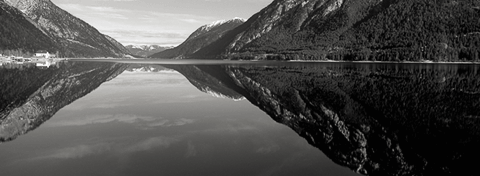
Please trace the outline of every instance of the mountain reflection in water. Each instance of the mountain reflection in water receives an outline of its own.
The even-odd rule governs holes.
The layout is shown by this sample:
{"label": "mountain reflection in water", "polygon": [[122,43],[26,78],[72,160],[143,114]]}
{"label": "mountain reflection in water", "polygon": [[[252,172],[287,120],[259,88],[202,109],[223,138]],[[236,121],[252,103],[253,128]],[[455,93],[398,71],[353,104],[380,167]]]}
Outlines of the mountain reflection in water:
{"label": "mountain reflection in water", "polygon": [[[296,64],[292,63],[280,65],[168,65],[164,67],[180,72],[196,88],[213,96],[237,100],[245,99],[266,113],[276,122],[286,125],[337,164],[364,175],[477,175],[475,159],[479,157],[480,131],[477,126],[480,125],[480,83],[479,66],[471,65],[401,64],[354,64],[346,63]],[[0,111],[0,140],[9,141],[38,127],[63,107],[94,90],[102,83],[115,77],[126,69],[128,65],[109,63],[87,63],[75,62],[64,64],[58,68],[50,68],[46,70],[30,69],[21,71],[0,69],[2,77],[2,93]],[[252,165],[252,172],[230,170],[204,171],[208,175],[222,175],[232,172],[250,175],[259,175]],[[144,142],[163,146],[178,142],[178,138],[154,138]],[[167,126],[168,121],[137,117],[152,124]],[[188,107],[180,104],[170,107],[180,114],[188,111]],[[256,151],[270,152],[279,150],[279,145],[270,145]],[[192,119],[180,119],[169,125],[192,123]],[[219,107],[211,112],[222,111],[228,103],[215,104]],[[116,121],[132,121],[132,119],[117,116]],[[113,146],[102,144],[99,149],[104,150]],[[301,169],[306,163],[294,163]],[[231,154],[241,161],[246,158]],[[189,141],[188,145],[191,149],[196,148]],[[134,149],[118,147],[121,151]],[[274,172],[262,172],[267,176]],[[195,150],[190,150],[190,155],[194,154]],[[245,113],[249,110],[237,112]],[[291,165],[282,167],[296,167]],[[307,172],[302,175],[312,174]]]}

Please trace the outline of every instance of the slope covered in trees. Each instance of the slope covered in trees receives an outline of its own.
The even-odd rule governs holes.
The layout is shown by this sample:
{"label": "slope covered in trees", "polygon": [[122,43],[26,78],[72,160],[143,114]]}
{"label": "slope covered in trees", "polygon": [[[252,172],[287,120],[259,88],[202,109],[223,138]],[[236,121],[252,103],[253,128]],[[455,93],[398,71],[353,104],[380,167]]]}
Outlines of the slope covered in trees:
{"label": "slope covered in trees", "polygon": [[0,52],[2,53],[8,50],[19,50],[20,53],[25,53],[29,52],[32,53],[38,50],[46,50],[55,51],[59,48],[51,41],[49,37],[36,28],[28,19],[23,16],[22,12],[12,7],[7,4],[2,0],[0,3],[0,23],[1,21],[0,30]]}
{"label": "slope covered in trees", "polygon": [[252,56],[267,55],[283,59],[323,59],[348,60],[378,60],[399,61],[403,60],[416,61],[424,59],[439,61],[475,61],[479,59],[480,15],[480,1],[476,0],[413,0],[409,1],[393,0],[356,0],[315,0],[299,1],[277,0],[253,16],[244,24],[233,30],[217,41],[201,50],[192,56],[197,57],[238,58],[255,58]]}
{"label": "slope covered in trees", "polygon": [[[57,6],[49,0],[5,0],[4,2],[22,12],[25,17],[40,31],[47,35],[49,39],[44,39],[45,43],[52,42],[57,46],[58,50],[51,50],[48,48],[43,49],[53,53],[59,50],[59,55],[62,57],[120,57],[124,55],[127,50],[117,42],[103,35],[99,31],[82,20],[74,16]],[[20,50],[24,45],[18,44]],[[11,43],[16,43],[14,39]],[[14,34],[17,35],[24,36],[20,34]]]}

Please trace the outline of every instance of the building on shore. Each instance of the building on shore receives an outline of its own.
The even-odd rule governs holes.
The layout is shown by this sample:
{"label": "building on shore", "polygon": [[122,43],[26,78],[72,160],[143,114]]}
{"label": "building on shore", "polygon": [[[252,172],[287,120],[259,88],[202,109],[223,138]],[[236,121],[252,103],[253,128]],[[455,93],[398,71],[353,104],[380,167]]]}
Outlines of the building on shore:
{"label": "building on shore", "polygon": [[43,68],[48,68],[53,65],[56,65],[56,62],[53,60],[49,59],[47,60],[43,60],[43,62],[38,62],[36,63],[36,67]]}
{"label": "building on shore", "polygon": [[56,56],[55,54],[51,54],[47,51],[43,50],[39,50],[41,51],[37,51],[35,54],[35,57],[51,58],[57,57]]}

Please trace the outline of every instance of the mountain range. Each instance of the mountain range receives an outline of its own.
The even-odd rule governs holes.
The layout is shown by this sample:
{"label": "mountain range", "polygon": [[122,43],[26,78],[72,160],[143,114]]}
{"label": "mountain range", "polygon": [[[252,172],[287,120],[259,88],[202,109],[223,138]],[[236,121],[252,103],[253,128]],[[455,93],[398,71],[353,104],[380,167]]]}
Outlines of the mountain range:
{"label": "mountain range", "polygon": [[[215,41],[209,40],[203,44],[209,44],[191,51],[176,50],[170,54],[166,52],[152,56],[163,57],[181,56],[188,58],[249,59],[296,59],[307,60],[311,59],[356,60],[409,61],[429,60],[438,61],[474,61],[479,60],[480,46],[480,1],[476,0],[412,0],[408,1],[396,0],[305,0],[301,1],[289,0],[274,0],[271,4],[255,14],[244,23],[223,33]],[[190,43],[188,38],[184,43]]]}
{"label": "mountain range", "polygon": [[[10,32],[15,31],[12,37],[5,39],[9,42],[2,43],[2,48],[7,48],[11,50],[19,50],[25,52],[34,52],[39,49],[48,51],[51,53],[58,53],[62,57],[123,57],[128,51],[120,44],[112,38],[102,34],[96,29],[87,23],[63,10],[49,0],[1,0],[2,14],[5,14],[6,18],[15,19],[13,24],[10,19],[7,24],[2,24],[3,29],[9,29]],[[30,40],[35,41],[32,43],[25,42]],[[24,31],[22,32],[16,32],[17,29]]]}
{"label": "mountain range", "polygon": [[58,7],[49,0],[0,0],[0,12],[5,22],[0,29],[2,38],[1,50],[20,50],[24,52],[33,52],[40,49],[46,50],[64,57],[121,57],[129,52],[136,52],[137,55],[155,58],[201,58],[232,59],[327,60],[416,61],[426,60],[441,61],[480,61],[480,0],[412,0],[408,1],[396,0],[276,0],[247,20],[239,19],[220,21],[200,27],[185,41],[177,47],[165,50],[161,48],[146,51],[127,49],[113,39],[102,34],[91,26]]}
{"label": "mountain range", "polygon": [[178,46],[174,48],[170,49],[154,54],[148,57],[155,58],[182,58],[192,54],[222,37],[225,33],[231,30],[244,23],[246,20],[239,18],[235,18],[230,20],[224,20],[216,21],[210,24],[202,26],[192,33],[183,43]]}
{"label": "mountain range", "polygon": [[127,45],[126,48],[131,54],[142,57],[147,57],[156,53],[158,53],[174,47],[167,46],[151,45]]}

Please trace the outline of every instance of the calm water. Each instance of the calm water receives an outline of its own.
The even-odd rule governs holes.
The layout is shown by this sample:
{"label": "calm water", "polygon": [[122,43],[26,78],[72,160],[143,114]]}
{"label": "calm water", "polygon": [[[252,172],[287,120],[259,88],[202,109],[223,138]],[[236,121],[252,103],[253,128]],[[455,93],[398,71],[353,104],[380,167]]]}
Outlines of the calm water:
{"label": "calm water", "polygon": [[251,65],[145,65],[115,63],[67,62],[45,68],[29,67],[0,67],[0,141],[0,175],[237,175],[448,175],[477,175],[476,163],[469,160],[480,158],[480,77],[479,66],[472,65],[392,64],[310,63],[283,63]]}

